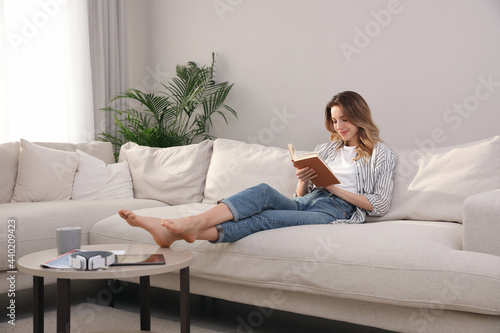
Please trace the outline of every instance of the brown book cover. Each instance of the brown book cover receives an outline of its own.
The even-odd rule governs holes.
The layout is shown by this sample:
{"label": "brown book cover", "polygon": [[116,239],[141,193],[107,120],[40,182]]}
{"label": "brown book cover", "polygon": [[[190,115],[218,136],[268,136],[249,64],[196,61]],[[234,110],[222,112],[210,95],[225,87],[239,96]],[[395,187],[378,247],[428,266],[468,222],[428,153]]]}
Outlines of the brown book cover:
{"label": "brown book cover", "polygon": [[340,184],[340,182],[335,176],[331,170],[324,161],[320,158],[318,154],[314,152],[296,156],[296,152],[294,147],[292,144],[288,144],[288,148],[290,155],[292,161],[297,168],[310,167],[316,171],[317,177],[311,180],[316,187],[325,187],[329,185]]}

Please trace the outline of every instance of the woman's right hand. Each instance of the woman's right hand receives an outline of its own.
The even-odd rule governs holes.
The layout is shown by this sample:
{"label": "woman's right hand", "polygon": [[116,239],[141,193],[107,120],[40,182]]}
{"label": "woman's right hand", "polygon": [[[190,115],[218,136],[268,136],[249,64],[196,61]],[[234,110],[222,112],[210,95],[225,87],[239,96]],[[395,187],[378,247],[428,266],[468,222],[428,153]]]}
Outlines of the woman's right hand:
{"label": "woman's right hand", "polygon": [[311,180],[317,177],[315,170],[309,167],[304,167],[306,168],[297,169],[296,172],[296,177],[297,177],[299,181],[307,183]]}
{"label": "woman's right hand", "polygon": [[309,192],[309,181],[317,176],[314,169],[307,167],[305,168],[297,169],[296,171],[296,175],[299,181],[298,182],[296,191],[296,195],[300,197],[303,196]]}

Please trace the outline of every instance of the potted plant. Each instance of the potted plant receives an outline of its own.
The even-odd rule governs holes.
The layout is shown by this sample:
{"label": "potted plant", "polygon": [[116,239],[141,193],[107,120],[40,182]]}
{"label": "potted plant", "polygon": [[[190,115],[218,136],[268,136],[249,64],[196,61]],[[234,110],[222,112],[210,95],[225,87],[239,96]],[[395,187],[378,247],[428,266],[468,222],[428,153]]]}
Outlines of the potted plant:
{"label": "potted plant", "polygon": [[[101,132],[98,140],[112,142],[116,153],[124,143],[131,141],[141,145],[156,147],[167,147],[192,144],[195,139],[205,139],[214,138],[209,133],[209,128],[212,124],[212,118],[215,114],[222,116],[227,125],[226,112],[237,117],[237,112],[224,103],[233,85],[227,82],[217,83],[213,79],[215,60],[215,54],[212,52],[212,62],[211,66],[198,67],[194,62],[190,62],[186,65],[176,65],[176,74],[167,85],[162,83],[164,90],[154,93],[149,93],[136,89],[130,89],[113,98],[107,107],[99,110],[112,112],[118,129],[116,136],[108,132]],[[129,107],[125,109],[116,108],[112,106],[113,102],[120,99],[126,99]]]}

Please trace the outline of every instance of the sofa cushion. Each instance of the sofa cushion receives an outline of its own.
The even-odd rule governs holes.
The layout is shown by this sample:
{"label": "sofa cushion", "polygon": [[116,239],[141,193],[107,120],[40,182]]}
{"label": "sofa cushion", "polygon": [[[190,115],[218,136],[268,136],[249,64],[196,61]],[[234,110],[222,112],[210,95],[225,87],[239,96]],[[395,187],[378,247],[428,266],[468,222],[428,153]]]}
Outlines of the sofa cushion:
{"label": "sofa cushion", "polygon": [[[16,181],[18,169],[18,165],[20,146],[20,142],[10,142],[8,143],[0,144],[0,170],[3,170],[0,174],[0,203],[10,202],[12,198]],[[114,157],[111,143],[107,142],[95,142],[81,143],[74,144],[68,143],[35,142],[37,145],[49,148],[66,151],[75,151],[78,149],[83,151],[90,155],[98,158],[102,160],[106,163],[114,163]]]}
{"label": "sofa cushion", "polygon": [[0,203],[10,202],[12,198],[16,181],[17,175],[17,170],[19,151],[20,146],[19,142],[10,142],[8,143],[0,144]]}
{"label": "sofa cushion", "polygon": [[[82,227],[82,245],[88,244],[88,232],[95,223],[109,216],[116,214],[120,208],[137,209],[150,207],[167,206],[163,202],[151,200],[125,199],[113,199],[109,200],[78,200],[39,202],[21,202],[0,204],[0,226],[1,230],[7,230],[8,219],[14,219],[16,228],[16,259],[27,254],[56,247],[56,229],[60,227]],[[0,235],[0,251],[7,254],[7,233],[3,231]],[[8,270],[8,257],[5,255],[0,257],[0,270]]]}
{"label": "sofa cushion", "polygon": [[80,159],[73,186],[71,199],[76,200],[87,200],[110,199],[133,198],[133,187],[128,162],[124,161],[120,163],[105,164],[102,160],[87,154],[77,149]]}
{"label": "sofa cushion", "polygon": [[178,147],[162,148],[155,148],[143,146],[130,142],[121,147],[119,161],[128,161],[132,177],[134,189],[134,197],[137,198],[158,200],[173,205],[197,202],[201,202],[203,198],[203,191],[208,167],[212,151],[213,141],[207,139],[201,143]]}
{"label": "sofa cushion", "polygon": [[[276,290],[301,291],[308,294],[325,295],[347,299],[431,309],[464,311],[495,315],[500,315],[500,257],[461,250],[462,224],[448,222],[392,221],[351,225],[312,225],[282,228],[255,233],[235,242],[214,245],[206,241],[196,241],[191,244],[179,240],[171,246],[176,249],[187,249],[195,253],[195,261],[190,267],[191,276],[210,280]],[[91,244],[144,242],[153,243],[152,236],[142,229],[131,227],[115,215],[98,222],[90,231],[89,240]],[[179,206],[142,209],[134,212],[140,215],[172,218],[195,214],[208,209],[214,205],[193,204]]]}
{"label": "sofa cushion", "polygon": [[214,146],[206,181],[204,203],[214,203],[221,199],[229,196],[247,188],[262,183],[266,183],[273,187],[286,196],[292,197],[296,189],[297,183],[297,179],[295,175],[295,169],[292,164],[288,150],[274,147],[267,147],[256,144],[251,144],[225,139],[215,139]]}
{"label": "sofa cushion", "polygon": [[18,170],[17,178],[11,202],[16,202],[66,200],[70,199],[75,175],[79,160],[79,155],[75,152],[69,152],[43,147],[32,143],[21,138],[21,147],[19,155]]}
{"label": "sofa cushion", "polygon": [[41,146],[58,150],[74,152],[80,150],[88,154],[101,160],[107,164],[115,163],[115,159],[113,151],[113,147],[110,142],[92,141],[93,142],[69,143],[43,142],[33,142],[36,144]]}
{"label": "sofa cushion", "polygon": [[423,150],[409,150],[393,149],[397,160],[394,181],[393,199],[388,214],[380,218],[369,217],[367,221],[377,221],[401,219],[463,222],[463,203],[466,198],[476,194],[500,188],[500,135],[489,139],[456,146]]}

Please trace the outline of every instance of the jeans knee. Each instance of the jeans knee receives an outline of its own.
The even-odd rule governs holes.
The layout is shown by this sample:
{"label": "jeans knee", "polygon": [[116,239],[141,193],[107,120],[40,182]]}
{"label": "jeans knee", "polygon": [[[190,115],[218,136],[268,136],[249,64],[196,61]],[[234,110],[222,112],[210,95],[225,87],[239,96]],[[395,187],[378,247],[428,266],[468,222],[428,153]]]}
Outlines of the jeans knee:
{"label": "jeans knee", "polygon": [[272,189],[272,187],[266,183],[261,183],[255,186],[255,188],[257,188],[263,191],[267,191],[271,189]]}
{"label": "jeans knee", "polygon": [[273,195],[276,190],[271,186],[266,183],[262,183],[260,184],[255,186],[254,188],[261,194],[263,198],[272,197],[273,197]]}

